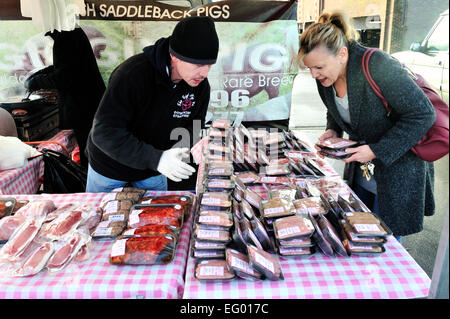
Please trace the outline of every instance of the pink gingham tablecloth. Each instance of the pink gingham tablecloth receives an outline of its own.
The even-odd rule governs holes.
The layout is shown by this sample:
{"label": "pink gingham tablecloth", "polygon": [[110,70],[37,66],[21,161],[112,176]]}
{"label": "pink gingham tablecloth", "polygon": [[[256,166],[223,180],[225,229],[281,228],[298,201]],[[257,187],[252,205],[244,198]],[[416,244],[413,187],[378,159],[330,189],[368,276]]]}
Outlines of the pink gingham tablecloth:
{"label": "pink gingham tablecloth", "polygon": [[[95,299],[156,298],[181,298],[184,290],[184,275],[187,258],[191,228],[191,217],[184,224],[177,246],[174,259],[171,263],[164,265],[151,265],[125,266],[112,265],[108,262],[113,241],[91,241],[90,258],[83,262],[70,264],[60,272],[52,274],[44,270],[34,276],[19,278],[0,277],[0,299]],[[99,204],[105,193],[79,193],[75,194],[65,194],[19,195],[14,198],[29,199],[52,199],[57,207],[72,202],[80,202],[92,204]],[[187,192],[151,192],[151,194],[182,194]]]}
{"label": "pink gingham tablecloth", "polygon": [[[12,195],[17,194],[35,194],[39,188],[39,180],[44,174],[44,163],[41,156],[40,156],[29,159],[25,165],[19,168],[2,171],[0,173],[0,194],[8,194]],[[59,142],[66,146],[71,152],[77,145],[73,130],[63,130],[54,135],[50,140]],[[39,152],[43,147],[60,152],[65,153],[63,149],[60,145],[55,143],[51,144],[45,144],[47,143],[36,146]]]}
{"label": "pink gingham tablecloth", "polygon": [[318,252],[308,258],[300,257],[289,259],[280,257],[280,264],[285,280],[277,281],[271,281],[267,280],[254,282],[236,278],[227,282],[202,282],[194,278],[195,259],[189,256],[186,272],[186,280],[183,298],[188,299],[298,299],[399,299],[427,297],[431,281],[427,275],[401,245],[391,235],[385,245],[386,253],[372,257],[353,256],[349,257],[328,257]]}

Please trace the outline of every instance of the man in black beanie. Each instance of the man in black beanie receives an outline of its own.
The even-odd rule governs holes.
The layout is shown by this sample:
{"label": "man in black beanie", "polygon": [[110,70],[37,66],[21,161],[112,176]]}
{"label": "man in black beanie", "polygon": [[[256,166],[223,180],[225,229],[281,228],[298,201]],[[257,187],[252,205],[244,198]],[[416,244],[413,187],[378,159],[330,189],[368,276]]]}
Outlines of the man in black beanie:
{"label": "man in black beanie", "polygon": [[[187,179],[195,172],[194,168],[183,161],[189,154],[193,131],[193,120],[199,120],[203,129],[210,96],[210,87],[207,77],[210,69],[217,59],[219,43],[213,20],[207,17],[190,17],[182,20],[176,25],[171,36],[157,40],[154,45],[145,47],[141,53],[127,59],[115,69],[111,75],[107,88],[94,119],[93,126],[89,135],[87,149],[89,161],[88,176],[86,192],[108,192],[115,188],[130,184],[136,187],[152,190],[167,190],[167,178],[175,182]],[[179,141],[172,138],[171,134],[179,137],[174,129],[185,128],[190,134],[189,148],[173,148]]]}

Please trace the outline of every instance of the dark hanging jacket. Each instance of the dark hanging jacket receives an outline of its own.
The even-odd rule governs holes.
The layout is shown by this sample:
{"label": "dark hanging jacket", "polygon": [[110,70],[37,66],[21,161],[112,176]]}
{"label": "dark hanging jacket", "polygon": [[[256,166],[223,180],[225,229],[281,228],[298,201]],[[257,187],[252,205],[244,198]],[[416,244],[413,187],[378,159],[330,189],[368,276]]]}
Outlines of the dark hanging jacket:
{"label": "dark hanging jacket", "polygon": [[[423,92],[408,75],[400,63],[383,52],[375,52],[369,62],[370,72],[375,82],[381,89],[395,115],[395,122],[386,116],[386,110],[364,76],[361,65],[362,57],[367,48],[353,41],[349,48],[349,58],[346,75],[351,124],[346,124],[342,119],[336,106],[332,87],[324,87],[317,81],[318,91],[327,109],[327,129],[332,129],[341,135],[344,131],[349,134],[349,139],[367,142],[376,157],[373,161],[375,165],[374,177],[377,184],[377,192],[379,200],[380,216],[394,234],[402,236],[420,232],[423,227],[423,216],[433,215],[435,207],[433,192],[434,176],[433,163],[425,162],[409,150],[419,141],[435,121],[436,115],[432,104]],[[355,169],[360,169],[358,164]]]}
{"label": "dark hanging jacket", "polygon": [[192,87],[182,80],[175,85],[171,80],[170,73],[170,58],[168,48],[169,38],[161,38],[153,45],[144,48],[143,53],[132,56],[119,65],[112,73],[105,93],[94,119],[93,127],[89,135],[87,148],[89,157],[89,162],[94,170],[104,176],[121,181],[136,181],[145,179],[159,174],[157,167],[163,151],[169,149],[176,143],[181,140],[187,148],[191,146],[194,125],[193,121],[198,120],[197,128],[203,127],[209,101],[210,91],[210,86],[207,78],[196,87]]}
{"label": "dark hanging jacket", "polygon": [[56,31],[45,33],[54,40],[53,49],[53,65],[42,70],[33,76],[32,85],[32,90],[47,89],[57,89],[57,103],[59,107],[59,121],[61,129],[79,129],[86,133],[86,137],[91,127],[93,119],[99,103],[105,90],[105,85],[98,68],[97,62],[88,38],[84,32],[80,27],[76,27],[73,31]]}

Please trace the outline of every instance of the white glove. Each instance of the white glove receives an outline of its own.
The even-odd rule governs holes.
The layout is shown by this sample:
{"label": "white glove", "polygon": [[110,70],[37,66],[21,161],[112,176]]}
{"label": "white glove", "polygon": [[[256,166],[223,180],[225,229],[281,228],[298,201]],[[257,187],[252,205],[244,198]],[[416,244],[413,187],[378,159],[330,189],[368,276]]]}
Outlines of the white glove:
{"label": "white glove", "polygon": [[179,182],[183,179],[188,179],[196,170],[191,166],[182,161],[183,158],[189,157],[189,148],[174,148],[163,152],[158,165],[157,171],[164,175],[168,178],[175,182]]}

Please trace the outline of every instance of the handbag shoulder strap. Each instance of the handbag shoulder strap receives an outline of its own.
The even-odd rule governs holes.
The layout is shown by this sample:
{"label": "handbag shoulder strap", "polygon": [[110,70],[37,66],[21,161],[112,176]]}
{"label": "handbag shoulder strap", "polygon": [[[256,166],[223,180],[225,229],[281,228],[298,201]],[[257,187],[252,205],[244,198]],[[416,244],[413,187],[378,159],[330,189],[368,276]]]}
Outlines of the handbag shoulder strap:
{"label": "handbag shoulder strap", "polygon": [[369,69],[369,60],[373,53],[377,51],[377,49],[373,48],[369,48],[364,52],[362,60],[362,69],[365,77],[376,95],[381,99],[384,106],[388,113],[387,112],[388,117],[390,115],[392,110],[389,106],[387,101],[383,95],[381,90],[377,84],[376,84],[371,75]]}

